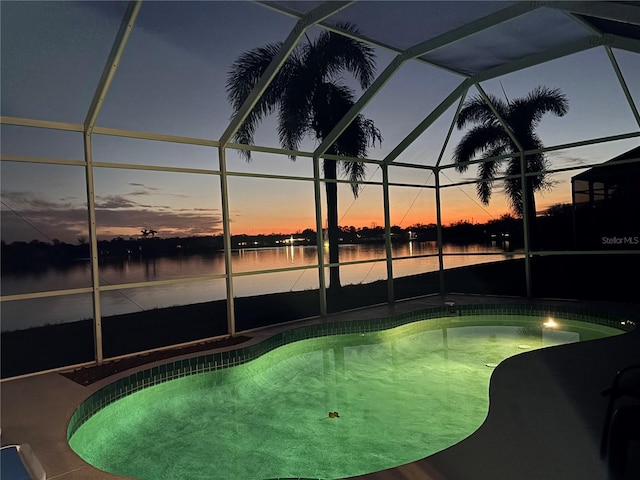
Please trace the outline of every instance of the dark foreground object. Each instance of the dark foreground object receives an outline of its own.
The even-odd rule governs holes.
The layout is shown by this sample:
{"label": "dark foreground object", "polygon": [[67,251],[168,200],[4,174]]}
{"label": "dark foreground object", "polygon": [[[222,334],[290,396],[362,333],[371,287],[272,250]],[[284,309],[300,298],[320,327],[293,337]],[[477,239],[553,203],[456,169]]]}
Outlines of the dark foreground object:
{"label": "dark foreground object", "polygon": [[[151,310],[103,318],[103,352],[106,359],[136,352],[228,335],[226,300]],[[531,262],[533,297],[640,303],[637,287],[637,276],[640,271],[640,255],[608,256],[535,256]],[[93,324],[91,319],[75,322],[1,333],[1,378],[93,361],[95,357]],[[318,290],[309,290],[239,298],[235,299],[236,323],[237,332],[320,315]],[[444,292],[490,295],[526,296],[525,261],[518,259],[446,270],[444,274]],[[388,302],[388,289],[385,280],[368,284],[344,286],[337,290],[329,289],[327,293],[328,312],[333,313]],[[440,272],[396,278],[393,283],[396,300],[440,293]]]}

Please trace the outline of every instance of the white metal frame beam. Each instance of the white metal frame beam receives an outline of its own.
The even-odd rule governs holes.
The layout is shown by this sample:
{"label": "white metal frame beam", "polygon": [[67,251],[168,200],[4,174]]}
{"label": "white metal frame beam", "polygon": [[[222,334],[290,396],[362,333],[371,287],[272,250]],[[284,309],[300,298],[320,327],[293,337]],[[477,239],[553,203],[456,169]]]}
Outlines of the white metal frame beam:
{"label": "white metal frame beam", "polygon": [[62,122],[26,118],[9,116],[0,116],[0,124],[19,126],[31,127],[66,131],[83,132],[84,128],[83,124]]}
{"label": "white metal frame beam", "polygon": [[119,64],[123,51],[131,33],[142,4],[141,0],[129,2],[106,63],[84,122],[85,132],[91,134],[94,126],[103,104]]}
{"label": "white metal frame beam", "polygon": [[94,324],[94,337],[95,359],[98,363],[102,363],[104,358],[103,353],[102,320],[100,296],[99,264],[96,226],[95,197],[92,152],[92,132],[97,118],[118,66],[122,53],[130,35],[141,6],[140,0],[128,4],[119,29],[117,33],[97,88],[95,92],[84,123],[84,143],[87,198],[89,228],[90,258],[92,276]]}
{"label": "white metal frame beam", "polygon": [[611,48],[607,46],[605,49],[619,82],[622,89],[632,112],[636,120],[636,122],[640,127],[640,115],[637,108],[629,89],[623,74],[615,57]]}
{"label": "white metal frame beam", "polygon": [[[539,53],[530,55],[509,63],[492,68],[470,77],[473,82],[477,83],[501,76],[544,63],[594,48],[605,46],[611,46],[618,47],[620,43],[620,38],[608,35],[600,36],[594,35]],[[640,48],[640,42],[638,42],[638,48]]]}
{"label": "white metal frame beam", "polygon": [[466,96],[466,91],[460,97],[459,103],[451,123],[445,139],[441,148],[440,153],[436,162],[436,167],[440,167],[445,152],[453,131],[457,122],[460,112],[463,107]]}
{"label": "white metal frame beam", "polygon": [[590,36],[567,45],[553,49],[549,51],[525,57],[517,61],[494,68],[473,76],[461,84],[422,122],[386,156],[382,163],[391,163],[452,105],[455,97],[461,95],[463,90],[466,91],[472,84],[477,85],[481,82],[526,68],[569,55],[600,46],[617,42],[609,36]]}
{"label": "white metal frame beam", "polygon": [[349,111],[345,115],[317,148],[314,154],[319,156],[323,155],[371,100],[382,88],[407,60],[414,59],[427,53],[460,40],[464,38],[518,17],[538,8],[540,6],[530,2],[516,4],[484,17],[409,48],[397,56],[376,79]]}
{"label": "white metal frame beam", "polygon": [[390,164],[423,133],[430,126],[463,95],[465,95],[472,82],[467,79],[462,82],[416,127],[383,159],[383,164]]}
{"label": "white metal frame beam", "polygon": [[640,40],[624,37],[616,35],[605,35],[606,41],[606,45],[611,47],[620,49],[625,50],[636,53],[640,53]]}

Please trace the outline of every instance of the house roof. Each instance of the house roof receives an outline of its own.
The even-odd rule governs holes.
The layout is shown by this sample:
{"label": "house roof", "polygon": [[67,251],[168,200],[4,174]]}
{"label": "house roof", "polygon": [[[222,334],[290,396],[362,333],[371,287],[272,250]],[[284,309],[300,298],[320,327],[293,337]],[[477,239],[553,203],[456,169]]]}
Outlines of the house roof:
{"label": "house roof", "polygon": [[606,182],[612,180],[616,182],[625,181],[631,181],[640,182],[639,178],[640,172],[640,145],[611,159],[598,166],[592,168],[572,177],[572,181],[578,180]]}

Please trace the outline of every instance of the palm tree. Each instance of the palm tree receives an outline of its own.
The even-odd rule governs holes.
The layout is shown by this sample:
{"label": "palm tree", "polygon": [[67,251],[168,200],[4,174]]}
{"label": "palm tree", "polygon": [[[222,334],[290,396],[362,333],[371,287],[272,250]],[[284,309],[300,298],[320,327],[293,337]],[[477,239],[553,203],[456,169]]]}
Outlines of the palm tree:
{"label": "palm tree", "polygon": [[[297,150],[302,140],[308,135],[321,143],[356,102],[355,92],[341,82],[341,75],[345,72],[352,74],[362,89],[367,88],[373,80],[375,69],[375,57],[373,48],[345,36],[331,32],[323,31],[313,41],[307,36],[307,42],[297,45],[233,138],[237,143],[252,144],[257,125],[268,115],[277,111],[279,140],[284,149]],[[282,43],[273,43],[247,51],[239,56],[230,69],[227,81],[227,94],[236,114],[270,63],[281,47]],[[328,150],[327,154],[364,158],[369,147],[383,140],[379,131],[370,119],[357,115],[354,120]],[[338,263],[338,240],[339,236],[338,219],[337,182],[326,181],[325,186],[326,192],[330,263]],[[366,168],[364,163],[323,159],[324,176],[326,180],[336,180],[339,167],[344,176],[351,181],[353,196],[358,197],[359,187],[357,182],[365,178]],[[330,267],[330,288],[340,287],[339,267]],[[344,23],[339,26],[350,33],[359,33],[353,24]],[[251,161],[251,152],[245,149],[241,153],[247,161]],[[295,160],[295,155],[290,155],[291,160]]]}
{"label": "palm tree", "polygon": [[[463,163],[474,159],[477,154],[481,153],[484,159],[503,155],[514,154],[507,162],[504,174],[512,177],[505,179],[505,189],[510,207],[516,215],[522,216],[524,207],[519,149],[494,112],[480,95],[466,101],[457,118],[457,128],[461,129],[468,124],[475,124],[463,137],[455,149],[454,160],[458,172],[465,172],[469,166]],[[553,113],[558,116],[564,116],[568,110],[568,102],[561,90],[538,86],[525,97],[510,101],[487,95],[488,99],[520,145],[526,150],[540,149],[544,146],[535,131],[544,113]],[[546,175],[547,160],[543,153],[529,154],[525,159],[525,173],[539,172],[538,175],[526,177],[527,214],[532,235],[536,215],[535,198],[534,193],[551,187]],[[498,175],[502,160],[489,160],[478,165],[478,173],[477,194],[483,204],[488,205],[492,194],[494,180]]]}

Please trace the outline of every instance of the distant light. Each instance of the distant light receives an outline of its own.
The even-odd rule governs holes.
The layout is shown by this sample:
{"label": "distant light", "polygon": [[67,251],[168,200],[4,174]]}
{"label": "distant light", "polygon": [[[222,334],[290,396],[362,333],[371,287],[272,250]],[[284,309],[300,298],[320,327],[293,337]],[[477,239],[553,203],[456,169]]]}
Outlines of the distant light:
{"label": "distant light", "polygon": [[544,324],[543,322],[543,326],[549,328],[554,328],[558,326],[556,322],[555,322],[553,318],[549,318]]}

